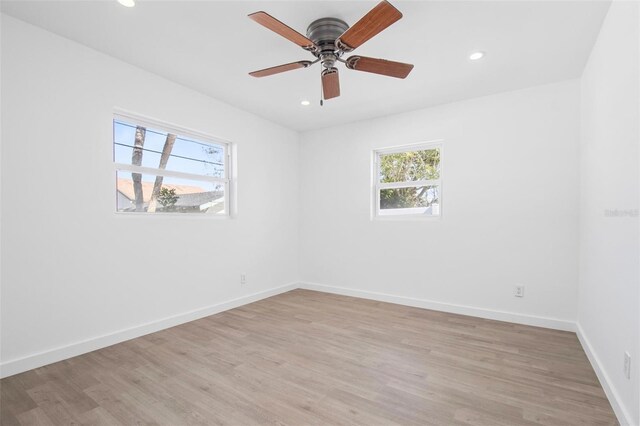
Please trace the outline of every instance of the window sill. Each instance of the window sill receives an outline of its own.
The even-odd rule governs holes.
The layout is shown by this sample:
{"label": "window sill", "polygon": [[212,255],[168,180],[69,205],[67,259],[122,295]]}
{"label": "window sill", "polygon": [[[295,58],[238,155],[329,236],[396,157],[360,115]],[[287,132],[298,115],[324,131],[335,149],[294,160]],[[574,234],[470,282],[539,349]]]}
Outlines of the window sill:
{"label": "window sill", "polygon": [[378,215],[376,216],[372,216],[371,221],[379,221],[383,222],[388,221],[392,222],[399,221],[439,221],[442,219],[442,215],[433,216],[415,215],[396,215],[382,216]]}
{"label": "window sill", "polygon": [[206,219],[219,220],[232,219],[235,217],[228,215],[209,215],[205,213],[198,214],[196,213],[158,213],[136,212],[119,212],[117,211],[113,214],[118,217],[141,217],[145,218],[154,217],[163,217],[174,218],[178,217],[187,218],[193,218]]}

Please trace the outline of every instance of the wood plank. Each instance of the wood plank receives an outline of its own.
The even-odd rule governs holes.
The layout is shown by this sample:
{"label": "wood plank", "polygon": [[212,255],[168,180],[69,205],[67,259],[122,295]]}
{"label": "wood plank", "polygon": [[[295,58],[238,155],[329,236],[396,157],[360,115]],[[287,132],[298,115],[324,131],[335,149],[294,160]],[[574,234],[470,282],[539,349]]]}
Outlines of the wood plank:
{"label": "wood plank", "polygon": [[305,290],[297,290],[1,380],[2,425],[56,424],[292,424],[540,425],[617,425],[614,413],[574,333],[525,326]]}

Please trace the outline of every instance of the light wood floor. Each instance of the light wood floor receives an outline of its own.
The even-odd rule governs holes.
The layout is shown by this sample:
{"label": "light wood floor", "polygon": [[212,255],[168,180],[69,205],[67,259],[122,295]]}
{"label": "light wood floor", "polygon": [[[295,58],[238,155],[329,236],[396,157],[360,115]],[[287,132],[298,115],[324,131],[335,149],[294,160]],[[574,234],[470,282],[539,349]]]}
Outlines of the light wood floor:
{"label": "light wood floor", "polygon": [[575,334],[303,290],[296,290],[275,297],[1,380],[2,425],[65,424],[169,424],[266,424],[457,425],[612,425],[618,423]]}

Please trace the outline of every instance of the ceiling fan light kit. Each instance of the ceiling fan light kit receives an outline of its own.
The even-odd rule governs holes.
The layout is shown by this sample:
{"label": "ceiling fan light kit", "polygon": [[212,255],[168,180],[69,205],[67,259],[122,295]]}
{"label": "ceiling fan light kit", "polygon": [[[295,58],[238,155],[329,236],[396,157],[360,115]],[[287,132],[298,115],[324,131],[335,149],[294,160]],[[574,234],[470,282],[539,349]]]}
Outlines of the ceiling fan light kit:
{"label": "ceiling fan light kit", "polygon": [[295,30],[264,12],[258,12],[248,15],[251,19],[294,43],[313,54],[316,59],[312,61],[305,60],[263,69],[249,73],[252,77],[264,77],[279,73],[302,68],[306,68],[318,62],[322,65],[321,77],[323,98],[330,99],[340,96],[339,72],[336,66],[338,62],[344,63],[347,69],[372,73],[404,79],[413,70],[413,65],[404,63],[360,56],[351,56],[345,60],[341,58],[346,53],[354,50],[398,20],[402,18],[402,14],[388,2],[383,0],[350,28],[343,20],[330,17],[315,20],[308,26],[306,37]]}

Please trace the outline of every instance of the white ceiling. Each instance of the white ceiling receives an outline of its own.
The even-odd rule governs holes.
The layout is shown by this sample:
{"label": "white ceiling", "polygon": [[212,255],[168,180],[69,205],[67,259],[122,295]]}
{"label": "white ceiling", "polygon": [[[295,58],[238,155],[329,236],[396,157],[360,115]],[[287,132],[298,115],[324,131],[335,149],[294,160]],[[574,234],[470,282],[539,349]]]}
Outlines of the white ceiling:
{"label": "white ceiling", "polygon": [[[578,77],[581,73],[609,5],[609,1],[391,1],[405,15],[402,19],[358,49],[358,54],[416,64],[413,72],[404,80],[348,70],[340,66],[342,96],[319,106],[320,84],[319,65],[260,79],[249,77],[247,72],[293,61],[312,58],[308,52],[253,22],[245,15],[262,9],[304,34],[310,22],[320,17],[333,16],[352,24],[375,5],[377,1],[191,1],[138,1],[135,8],[126,8],[112,0],[87,2],[31,1],[2,1],[2,12],[49,30],[198,91],[296,130],[307,130],[421,108],[468,98]],[[476,50],[487,51],[486,58],[475,63],[468,61],[468,54]],[[310,99],[311,107],[300,106],[301,99]]]}

